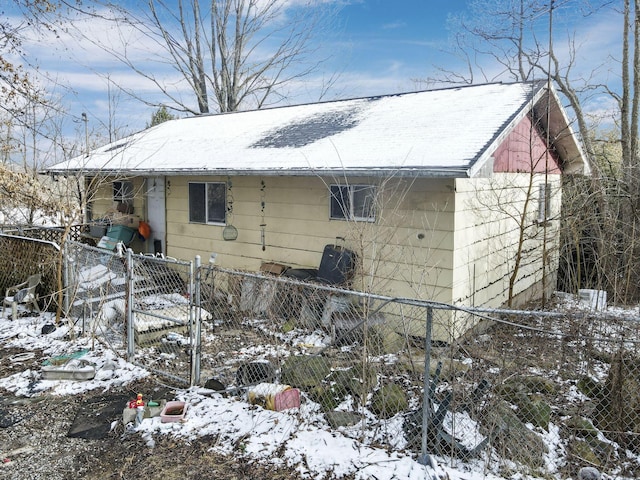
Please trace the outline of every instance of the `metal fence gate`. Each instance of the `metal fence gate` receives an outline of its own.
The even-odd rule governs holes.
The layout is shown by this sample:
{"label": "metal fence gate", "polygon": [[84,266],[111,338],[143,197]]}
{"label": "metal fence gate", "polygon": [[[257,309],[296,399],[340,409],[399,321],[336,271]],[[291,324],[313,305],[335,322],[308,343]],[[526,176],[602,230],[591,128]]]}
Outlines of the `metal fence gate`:
{"label": "metal fence gate", "polygon": [[127,350],[130,361],[183,385],[194,385],[197,381],[196,357],[200,316],[200,309],[194,305],[194,290],[193,263],[162,257],[135,255],[128,249],[126,258],[129,295],[127,305]]}
{"label": "metal fence gate", "polygon": [[75,242],[65,242],[64,292],[65,306],[64,311],[82,334],[97,336],[117,350],[124,350],[129,361],[182,386],[192,385],[195,381],[194,363],[192,346],[196,339],[199,310],[194,307],[193,290],[193,263],[169,258],[133,254],[129,249],[125,252],[111,251]]}

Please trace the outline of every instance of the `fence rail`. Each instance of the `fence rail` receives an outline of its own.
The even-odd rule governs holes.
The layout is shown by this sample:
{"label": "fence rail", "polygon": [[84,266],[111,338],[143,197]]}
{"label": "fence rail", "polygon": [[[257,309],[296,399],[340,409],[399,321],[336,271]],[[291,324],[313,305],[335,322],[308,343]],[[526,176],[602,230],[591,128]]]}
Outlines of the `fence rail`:
{"label": "fence rail", "polygon": [[[130,254],[123,256],[72,242],[65,251],[69,315],[75,323],[84,314],[85,334],[105,335],[135,362],[181,385],[202,385],[247,399],[260,383],[291,386],[314,408],[321,422],[363,442],[409,452],[426,462],[430,455],[461,469],[473,464],[497,475],[562,479],[574,476],[580,467],[592,464],[613,479],[640,478],[640,359],[637,353],[640,340],[640,316],[635,312],[622,316],[592,311],[575,302],[551,312],[469,309],[412,299],[398,299],[335,288],[318,283],[307,283],[283,276],[227,270],[211,265]],[[458,330],[461,325],[483,324],[484,328],[447,344],[431,341],[431,329]],[[89,295],[78,303],[80,286]],[[87,309],[88,299],[95,297],[95,308]],[[91,290],[82,284],[91,279]]]}

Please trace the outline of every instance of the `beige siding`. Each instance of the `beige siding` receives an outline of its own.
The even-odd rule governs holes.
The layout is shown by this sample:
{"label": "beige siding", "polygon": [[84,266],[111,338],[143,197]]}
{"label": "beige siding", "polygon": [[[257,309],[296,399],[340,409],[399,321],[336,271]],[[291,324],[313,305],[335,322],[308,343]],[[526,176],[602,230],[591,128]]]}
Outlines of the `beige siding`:
{"label": "beige siding", "polygon": [[89,197],[87,201],[91,203],[92,217],[95,219],[102,217],[109,211],[114,209],[113,188],[113,181],[130,181],[133,183],[134,195],[134,214],[140,216],[144,221],[145,211],[144,179],[139,177],[135,177],[130,179],[120,178],[102,178],[98,180],[87,180],[88,184],[95,186],[92,193],[90,187],[87,189]]}
{"label": "beige siding", "polygon": [[[230,221],[238,230],[238,238],[234,241],[222,240],[223,225],[191,224],[188,220],[188,181],[228,181],[221,177],[170,177],[167,198],[167,253],[171,256],[188,259],[197,254],[206,262],[212,252],[218,253],[216,263],[224,267],[257,270],[264,261],[278,262],[294,267],[318,268],[325,245],[335,243],[337,237],[344,237],[346,246],[357,253],[362,262],[355,287],[385,294],[450,301],[450,287],[452,283],[453,217],[453,181],[447,189],[443,181],[423,180],[408,182],[397,180],[383,180],[379,188],[380,209],[375,223],[329,220],[329,184],[338,182],[330,178],[308,177],[234,177],[230,179],[233,211]],[[265,251],[262,250],[260,226],[265,223]],[[350,183],[372,183],[365,179],[351,179]]]}
{"label": "beige siding", "polygon": [[[167,178],[167,255],[188,260],[198,255],[207,263],[211,253],[217,253],[216,263],[222,267],[258,271],[262,262],[278,262],[294,267],[318,268],[325,245],[335,243],[337,237],[345,237],[345,245],[356,252],[361,262],[353,288],[387,295],[415,298],[462,305],[500,307],[507,301],[510,274],[513,270],[519,234],[518,221],[511,219],[523,208],[529,175],[495,173],[492,179],[422,179],[412,180],[388,179],[379,181],[376,222],[357,222],[329,219],[330,203],[328,184],[341,183],[329,178],[311,177],[225,177],[203,176]],[[210,182],[231,182],[232,213],[227,220],[239,230],[236,241],[225,241],[222,234],[225,226],[189,223],[188,200],[189,181]],[[516,296],[541,280],[540,264],[543,226],[536,224],[538,208],[538,184],[544,182],[544,175],[535,175],[528,210],[525,249],[514,290]],[[447,340],[458,336],[471,326],[467,316],[441,312],[435,323],[434,338]],[[108,183],[99,189],[94,197],[94,217],[112,208],[112,185]],[[558,224],[557,219],[546,225],[549,270],[554,272],[557,261],[556,232]],[[560,199],[559,175],[550,175],[547,180],[553,184],[552,212],[559,213]],[[135,212],[144,212],[143,180],[135,179]],[[261,224],[265,224],[265,250],[261,242]],[[368,179],[350,179],[350,183],[371,184]]]}
{"label": "beige siding", "polygon": [[[508,300],[509,278],[514,272],[521,230],[519,226],[524,224],[522,257],[514,286],[514,297],[526,291],[542,279],[542,251],[545,244],[549,272],[554,272],[557,265],[557,233],[561,200],[560,175],[548,175],[547,180],[552,186],[551,209],[553,220],[544,224],[538,224],[538,185],[545,182],[545,174],[535,174],[532,178],[531,193],[528,195],[530,178],[528,174],[506,174],[496,174],[490,179],[457,180],[456,247],[454,262],[453,300],[456,304],[495,307],[503,306]],[[530,201],[526,207],[527,215],[524,222],[520,222],[520,212],[524,210],[527,195]]]}

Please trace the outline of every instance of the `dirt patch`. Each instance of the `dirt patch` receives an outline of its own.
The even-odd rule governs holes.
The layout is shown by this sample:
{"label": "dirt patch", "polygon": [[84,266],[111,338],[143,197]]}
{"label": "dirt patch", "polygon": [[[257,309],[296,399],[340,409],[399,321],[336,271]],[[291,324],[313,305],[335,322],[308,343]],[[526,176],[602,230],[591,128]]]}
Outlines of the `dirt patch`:
{"label": "dirt patch", "polygon": [[[106,401],[106,392],[88,392],[78,396],[17,398],[9,392],[0,390],[0,461],[0,478],[11,480],[37,479],[56,480],[152,479],[161,478],[166,480],[206,478],[227,479],[243,479],[247,478],[271,480],[303,478],[293,470],[258,464],[242,455],[240,448],[231,455],[223,455],[211,451],[218,443],[215,437],[201,437],[191,441],[166,435],[153,436],[155,445],[151,448],[138,433],[127,433],[121,421],[121,411],[104,416],[104,421],[115,421],[115,428],[109,430],[99,439],[70,438],[68,434],[78,415],[88,405],[102,406]],[[0,364],[0,377],[5,377],[39,365],[41,360],[38,356],[22,361],[20,366],[8,359],[27,353],[18,349],[3,349]],[[108,393],[108,398],[135,397],[136,391],[147,391],[158,386],[148,379]]]}

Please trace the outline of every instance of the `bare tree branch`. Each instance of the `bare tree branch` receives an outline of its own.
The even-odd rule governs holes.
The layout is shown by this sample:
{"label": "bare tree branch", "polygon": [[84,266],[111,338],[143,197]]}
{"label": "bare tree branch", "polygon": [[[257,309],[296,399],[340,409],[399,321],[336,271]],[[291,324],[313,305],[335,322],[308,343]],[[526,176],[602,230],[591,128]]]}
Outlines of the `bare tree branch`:
{"label": "bare tree branch", "polygon": [[[110,14],[86,12],[108,18],[122,31],[131,30],[161,53],[155,55],[155,62],[170,66],[177,73],[179,81],[168,83],[166,78],[136,58],[130,44],[123,40],[123,46],[109,46],[87,34],[87,39],[99,46],[153,84],[170,102],[145,101],[150,105],[164,104],[169,108],[194,114],[235,111],[244,108],[260,108],[286,96],[285,86],[318,70],[325,58],[312,58],[320,51],[312,40],[330,26],[337,10],[321,1],[313,0],[300,5],[282,0],[213,0],[203,3],[198,0],[180,0],[173,2],[162,0],[148,0],[146,11],[135,11],[121,5],[107,4]],[[133,97],[142,98],[139,93],[128,91]],[[189,94],[183,99],[185,85]]]}

